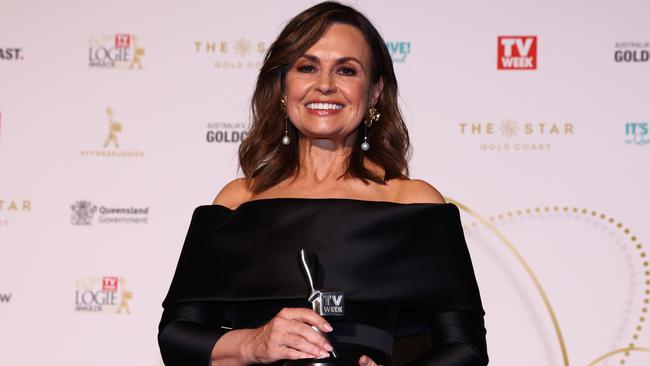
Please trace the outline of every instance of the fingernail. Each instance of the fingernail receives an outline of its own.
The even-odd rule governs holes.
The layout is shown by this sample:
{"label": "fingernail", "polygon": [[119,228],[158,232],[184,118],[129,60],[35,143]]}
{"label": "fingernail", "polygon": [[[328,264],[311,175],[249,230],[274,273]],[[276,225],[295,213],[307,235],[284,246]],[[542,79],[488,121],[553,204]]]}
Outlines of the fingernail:
{"label": "fingernail", "polygon": [[329,353],[321,350],[320,352],[319,350],[319,355],[320,357],[318,358],[325,358],[329,357]]}
{"label": "fingernail", "polygon": [[333,330],[332,326],[328,323],[324,323],[323,326],[328,332]]}
{"label": "fingernail", "polygon": [[330,345],[332,344],[326,343],[325,342],[324,347],[326,350],[331,352],[332,350],[333,352],[333,347]]}

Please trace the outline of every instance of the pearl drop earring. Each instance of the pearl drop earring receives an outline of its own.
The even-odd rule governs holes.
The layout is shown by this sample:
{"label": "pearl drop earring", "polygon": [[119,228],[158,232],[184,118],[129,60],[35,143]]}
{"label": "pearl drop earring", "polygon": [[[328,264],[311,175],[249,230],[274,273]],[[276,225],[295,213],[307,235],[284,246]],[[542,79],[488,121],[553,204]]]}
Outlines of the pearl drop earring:
{"label": "pearl drop earring", "polygon": [[373,123],[378,121],[381,115],[378,112],[376,108],[370,107],[367,112],[367,116],[364,122],[364,140],[361,145],[361,151],[367,151],[371,148],[368,142],[367,129],[371,127]]}
{"label": "pearl drop earring", "polygon": [[368,124],[364,123],[364,140],[361,145],[361,150],[364,151],[368,151],[370,147],[369,143],[367,141],[367,125]]}
{"label": "pearl drop earring", "polygon": [[280,106],[282,111],[283,111],[285,118],[285,133],[281,141],[284,146],[289,145],[291,141],[290,137],[288,135],[288,116],[286,106],[286,102],[284,98],[282,97],[280,101],[281,106]]}

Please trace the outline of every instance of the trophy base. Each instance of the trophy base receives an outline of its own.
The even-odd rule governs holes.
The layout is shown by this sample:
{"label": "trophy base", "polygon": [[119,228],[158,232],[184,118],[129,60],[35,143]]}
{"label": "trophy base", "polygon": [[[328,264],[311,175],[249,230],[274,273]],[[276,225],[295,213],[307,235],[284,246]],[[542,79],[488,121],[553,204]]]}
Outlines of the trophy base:
{"label": "trophy base", "polygon": [[358,366],[358,362],[347,358],[336,358],[330,357],[323,359],[308,359],[292,360],[284,362],[282,366]]}

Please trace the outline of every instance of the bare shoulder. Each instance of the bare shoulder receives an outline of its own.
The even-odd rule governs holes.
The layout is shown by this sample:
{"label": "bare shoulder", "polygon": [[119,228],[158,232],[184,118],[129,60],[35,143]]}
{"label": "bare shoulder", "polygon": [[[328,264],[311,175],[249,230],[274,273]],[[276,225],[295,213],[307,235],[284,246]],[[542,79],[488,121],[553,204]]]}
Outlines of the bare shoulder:
{"label": "bare shoulder", "polygon": [[214,200],[213,204],[227,207],[231,209],[236,209],[241,204],[249,200],[252,195],[248,188],[247,181],[243,178],[238,178],[225,185],[217,195]]}
{"label": "bare shoulder", "polygon": [[431,185],[425,181],[417,179],[405,179],[400,181],[397,193],[397,201],[401,203],[446,203],[445,199],[439,191]]}

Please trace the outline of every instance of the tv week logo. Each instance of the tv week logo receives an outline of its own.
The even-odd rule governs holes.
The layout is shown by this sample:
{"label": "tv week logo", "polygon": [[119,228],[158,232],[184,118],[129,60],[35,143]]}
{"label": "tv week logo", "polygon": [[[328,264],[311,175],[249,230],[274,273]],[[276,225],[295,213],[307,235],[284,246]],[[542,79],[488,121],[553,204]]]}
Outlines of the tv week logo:
{"label": "tv week logo", "polygon": [[130,48],[131,39],[130,34],[116,34],[115,41],[115,47],[118,48]]}
{"label": "tv week logo", "polygon": [[116,277],[103,277],[102,280],[102,290],[107,291],[117,291],[118,287],[118,278]]}
{"label": "tv week logo", "polygon": [[498,70],[535,70],[537,67],[537,36],[498,36],[498,55],[497,66]]}

